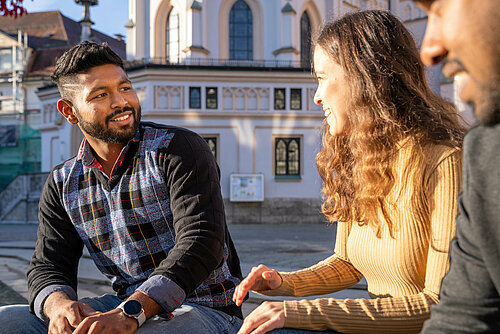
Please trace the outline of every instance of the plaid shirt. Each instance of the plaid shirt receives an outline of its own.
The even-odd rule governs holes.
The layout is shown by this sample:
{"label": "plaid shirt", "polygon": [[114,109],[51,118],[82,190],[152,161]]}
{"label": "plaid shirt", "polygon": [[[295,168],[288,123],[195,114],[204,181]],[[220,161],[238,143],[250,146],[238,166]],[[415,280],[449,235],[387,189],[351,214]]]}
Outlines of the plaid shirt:
{"label": "plaid shirt", "polygon": [[87,248],[99,270],[111,280],[113,288],[123,299],[137,290],[143,291],[170,312],[186,301],[220,309],[234,315],[241,315],[231,299],[234,289],[241,279],[239,261],[226,226],[217,165],[205,141],[189,130],[142,122],[139,132],[123,149],[109,178],[93,155],[89,143],[84,140],[76,157],[54,168],[46,183],[40,202],[39,226],[39,238],[28,274],[32,309],[43,318],[40,308],[45,298],[54,291],[61,290],[76,299],[76,270],[83,246]]}

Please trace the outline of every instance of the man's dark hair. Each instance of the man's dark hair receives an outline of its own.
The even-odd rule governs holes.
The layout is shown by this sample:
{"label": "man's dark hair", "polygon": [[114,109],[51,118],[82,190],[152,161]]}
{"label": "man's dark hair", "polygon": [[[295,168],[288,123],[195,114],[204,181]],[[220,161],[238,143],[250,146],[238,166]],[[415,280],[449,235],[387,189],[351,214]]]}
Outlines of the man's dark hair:
{"label": "man's dark hair", "polygon": [[91,69],[98,66],[109,64],[117,65],[123,69],[123,60],[106,43],[98,44],[94,42],[84,41],[68,50],[58,59],[51,77],[57,85],[62,98],[70,100],[71,95],[66,86],[67,84],[76,82],[72,79],[78,74],[85,73]]}

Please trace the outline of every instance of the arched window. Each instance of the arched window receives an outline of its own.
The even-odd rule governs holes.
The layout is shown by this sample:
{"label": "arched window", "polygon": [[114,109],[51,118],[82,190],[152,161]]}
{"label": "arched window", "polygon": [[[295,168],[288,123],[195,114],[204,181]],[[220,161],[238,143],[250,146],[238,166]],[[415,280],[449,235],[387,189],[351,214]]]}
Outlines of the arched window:
{"label": "arched window", "polygon": [[409,4],[407,4],[404,9],[404,14],[403,19],[404,21],[408,21],[412,19],[413,18],[411,5]]}
{"label": "arched window", "polygon": [[229,27],[229,58],[237,60],[253,60],[253,26],[252,13],[248,5],[242,0],[238,0],[233,6],[230,12]]}
{"label": "arched window", "polygon": [[166,52],[167,60],[172,63],[178,63],[180,54],[179,20],[179,16],[177,10],[173,7],[170,12],[167,19],[166,30]]}
{"label": "arched window", "polygon": [[301,57],[301,61],[302,67],[310,67],[311,45],[311,25],[309,16],[305,10],[301,17],[300,23],[301,33],[300,37]]}
{"label": "arched window", "polygon": [[286,176],[300,176],[300,137],[280,137],[275,139],[275,177]]}

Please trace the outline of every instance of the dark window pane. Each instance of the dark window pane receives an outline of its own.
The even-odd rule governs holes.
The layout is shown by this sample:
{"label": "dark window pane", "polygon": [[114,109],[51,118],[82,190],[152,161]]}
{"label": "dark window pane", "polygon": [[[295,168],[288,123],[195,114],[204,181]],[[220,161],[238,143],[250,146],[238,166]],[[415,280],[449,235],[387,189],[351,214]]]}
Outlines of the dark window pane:
{"label": "dark window pane", "polygon": [[189,90],[189,107],[192,108],[198,109],[201,108],[201,88],[199,87],[190,87]]}
{"label": "dark window pane", "polygon": [[204,139],[207,143],[211,151],[215,158],[216,160],[217,158],[217,137],[203,137]]}
{"label": "dark window pane", "polygon": [[304,12],[301,17],[300,25],[301,33],[300,37],[301,39],[301,62],[302,66],[307,68],[311,66],[310,62],[311,52],[311,26],[309,17],[307,13],[308,12]]}
{"label": "dark window pane", "polygon": [[278,139],[278,142],[276,146],[276,157],[277,161],[286,161],[286,144],[284,140],[280,139]]}
{"label": "dark window pane", "polygon": [[249,60],[253,59],[253,29],[252,14],[248,5],[242,0],[238,0],[233,6],[230,13],[229,32],[229,55],[230,59],[245,60]]}
{"label": "dark window pane", "polygon": [[301,110],[301,100],[302,94],[301,89],[291,89],[290,94],[290,109],[295,110]]}
{"label": "dark window pane", "polygon": [[276,175],[286,175],[286,162],[278,162],[277,160],[276,165]]}
{"label": "dark window pane", "polygon": [[235,51],[238,53],[246,53],[246,47],[247,41],[241,38],[238,38],[234,40],[236,45],[235,46]]}
{"label": "dark window pane", "polygon": [[207,87],[206,90],[206,108],[209,109],[217,109],[217,87]]}
{"label": "dark window pane", "polygon": [[299,173],[299,165],[298,161],[289,161],[289,174],[287,175],[298,175]]}
{"label": "dark window pane", "polygon": [[284,110],[285,108],[285,88],[275,88],[274,91],[274,109],[277,110]]}

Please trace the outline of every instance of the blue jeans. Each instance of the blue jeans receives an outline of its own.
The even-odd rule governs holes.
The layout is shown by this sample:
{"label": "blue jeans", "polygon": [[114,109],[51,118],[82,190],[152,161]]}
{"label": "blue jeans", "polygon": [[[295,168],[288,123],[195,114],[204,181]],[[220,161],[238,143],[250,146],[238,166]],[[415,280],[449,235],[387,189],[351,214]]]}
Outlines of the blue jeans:
{"label": "blue jeans", "polygon": [[[213,334],[226,333],[231,334],[237,332],[241,326],[242,322],[240,318],[226,314],[226,313],[193,303],[186,303],[172,312],[174,317],[170,319],[166,319],[156,316],[149,319],[137,330],[136,334],[171,333],[204,333]],[[47,334],[49,328],[40,319],[30,312],[27,305],[12,305],[8,306],[0,307],[0,325],[2,334]],[[92,298],[83,298],[80,301],[89,305],[94,309],[101,312],[106,312],[115,308],[123,301],[116,296],[107,294],[100,297]]]}

